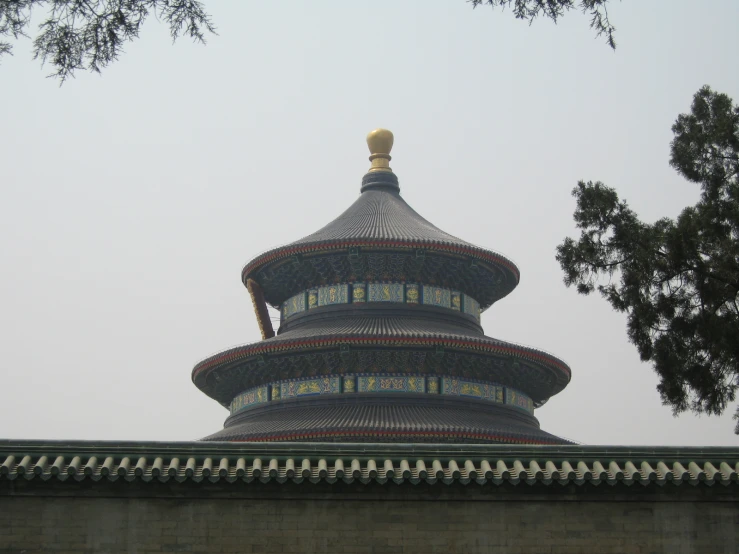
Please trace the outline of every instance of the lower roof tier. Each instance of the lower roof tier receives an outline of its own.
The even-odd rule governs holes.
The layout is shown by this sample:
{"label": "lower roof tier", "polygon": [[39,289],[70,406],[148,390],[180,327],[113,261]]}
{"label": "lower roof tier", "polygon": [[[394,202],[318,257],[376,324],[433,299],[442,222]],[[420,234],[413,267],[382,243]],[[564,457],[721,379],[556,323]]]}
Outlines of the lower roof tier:
{"label": "lower roof tier", "polygon": [[570,369],[564,362],[542,351],[501,341],[483,335],[476,324],[463,325],[456,321],[430,317],[432,310],[413,315],[342,315],[324,308],[326,317],[314,318],[299,326],[291,328],[272,338],[255,343],[230,349],[196,364],[192,374],[193,381],[201,390],[225,406],[245,390],[279,380],[321,375],[361,373],[399,373],[432,374],[487,381],[514,388],[526,394],[539,406],[566,386],[570,379]]}
{"label": "lower roof tier", "polygon": [[550,445],[572,443],[541,430],[537,420],[532,416],[510,408],[494,406],[478,401],[438,397],[434,399],[395,395],[386,397],[320,398],[302,399],[265,406],[228,417],[224,429],[203,439],[207,441],[288,441],[343,442],[472,443],[531,444]]}

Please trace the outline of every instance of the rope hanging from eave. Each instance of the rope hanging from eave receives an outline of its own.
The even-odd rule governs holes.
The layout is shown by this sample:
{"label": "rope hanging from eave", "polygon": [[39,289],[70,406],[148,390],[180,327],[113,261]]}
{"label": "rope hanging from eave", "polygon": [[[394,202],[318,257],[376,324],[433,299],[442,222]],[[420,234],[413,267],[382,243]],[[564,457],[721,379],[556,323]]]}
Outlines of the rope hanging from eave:
{"label": "rope hanging from eave", "polygon": [[263,339],[267,339],[275,336],[275,334],[269,314],[267,306],[261,286],[254,279],[247,279],[247,289],[250,295],[261,334]]}

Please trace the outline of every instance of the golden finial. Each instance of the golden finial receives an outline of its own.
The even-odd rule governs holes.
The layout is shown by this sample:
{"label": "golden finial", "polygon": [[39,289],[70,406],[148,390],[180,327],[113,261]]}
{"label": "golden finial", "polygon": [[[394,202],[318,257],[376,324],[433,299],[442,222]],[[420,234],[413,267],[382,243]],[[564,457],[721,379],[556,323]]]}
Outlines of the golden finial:
{"label": "golden finial", "polygon": [[392,132],[388,130],[379,128],[372,131],[368,134],[366,140],[371,154],[368,159],[372,162],[369,172],[380,171],[393,172],[388,163],[391,159],[390,152],[392,148],[394,138]]}

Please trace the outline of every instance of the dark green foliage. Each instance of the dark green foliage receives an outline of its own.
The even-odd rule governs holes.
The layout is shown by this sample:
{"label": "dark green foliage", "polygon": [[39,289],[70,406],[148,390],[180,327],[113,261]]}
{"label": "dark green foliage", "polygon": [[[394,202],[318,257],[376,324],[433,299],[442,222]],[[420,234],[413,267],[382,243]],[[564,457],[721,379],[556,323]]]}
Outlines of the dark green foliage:
{"label": "dark green foliage", "polygon": [[[80,69],[98,72],[119,56],[125,43],[137,38],[142,24],[150,14],[168,23],[173,41],[184,34],[199,42],[205,42],[205,32],[216,32],[209,17],[198,0],[0,0],[0,37],[11,37],[15,39],[26,36],[33,8],[45,10],[45,15],[33,44],[34,57],[50,63],[55,68],[51,76],[60,78],[62,82]],[[0,55],[11,52],[12,47],[9,43],[0,41]]]}
{"label": "dark green foliage", "polygon": [[660,378],[658,389],[664,402],[677,413],[690,409],[698,413],[721,414],[729,403],[734,401],[739,381],[739,111],[729,97],[704,86],[694,97],[691,113],[680,115],[673,126],[674,138],[671,145],[671,165],[685,178],[700,185],[702,192],[698,203],[684,209],[677,219],[664,218],[652,224],[643,223],[614,190],[598,182],[579,183],[573,192],[578,204],[573,218],[581,232],[579,241],[568,238],[558,247],[556,256],[564,272],[566,286],[575,285],[582,295],[598,290],[616,310],[628,313],[628,335],[644,361],[651,361]]}
{"label": "dark green foliage", "polygon": [[606,5],[609,0],[568,0],[469,0],[475,8],[480,5],[488,5],[492,7],[511,8],[516,18],[531,21],[540,16],[548,17],[555,22],[568,11],[577,7],[585,13],[589,15],[591,20],[590,25],[596,32],[597,37],[604,35],[609,46],[614,49],[616,48],[614,34],[616,29],[610,22]]}

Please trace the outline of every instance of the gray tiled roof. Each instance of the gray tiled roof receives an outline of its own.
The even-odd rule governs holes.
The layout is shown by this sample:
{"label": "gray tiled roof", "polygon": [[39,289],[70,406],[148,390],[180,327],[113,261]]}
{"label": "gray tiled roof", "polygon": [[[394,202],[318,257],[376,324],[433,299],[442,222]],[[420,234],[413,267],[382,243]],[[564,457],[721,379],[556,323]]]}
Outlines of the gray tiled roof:
{"label": "gray tiled roof", "polygon": [[417,396],[411,395],[400,400],[396,398],[377,399],[372,397],[360,398],[341,398],[313,397],[296,402],[289,406],[264,406],[236,416],[227,422],[225,428],[203,440],[240,441],[314,440],[319,441],[371,442],[382,440],[409,442],[437,443],[453,441],[461,443],[566,444],[570,442],[541,430],[535,418],[526,414],[517,414],[515,408],[491,406],[485,401],[473,401],[469,399]]}
{"label": "gray tiled roof", "polygon": [[518,484],[575,485],[615,485],[672,486],[686,484],[697,486],[738,486],[739,448],[672,448],[580,446],[528,447],[466,445],[360,444],[274,443],[267,444],[47,441],[0,441],[0,483],[5,480],[114,481],[186,481],[209,483],[288,481],[311,483],[344,481],[361,483],[380,482],[446,484],[454,483],[486,485]]}
{"label": "gray tiled roof", "polygon": [[[269,349],[274,345],[275,350],[284,344],[310,339],[350,339],[354,337],[371,338],[403,339],[407,338],[432,340],[434,344],[450,340],[449,347],[453,348],[455,341],[464,341],[465,344],[514,349],[519,351],[519,356],[524,357],[528,354],[536,355],[539,360],[548,360],[566,374],[567,382],[569,378],[569,367],[560,360],[544,351],[489,337],[479,332],[452,322],[446,322],[412,315],[396,316],[371,315],[365,316],[352,315],[347,317],[331,313],[331,317],[312,321],[281,333],[271,338],[231,349],[234,351],[243,350],[245,354],[253,349]],[[204,360],[195,366],[195,374],[201,366],[207,365],[210,360],[221,356],[225,353],[219,353]]]}
{"label": "gray tiled roof", "polygon": [[[562,361],[543,351],[488,337],[477,331],[458,324],[431,319],[409,316],[357,316],[339,317],[335,315],[330,318],[314,320],[283,332],[274,337],[254,343],[233,348],[205,359],[195,366],[192,373],[193,380],[206,394],[213,395],[206,383],[207,374],[227,367],[239,360],[246,360],[261,355],[288,355],[293,352],[302,352],[318,348],[338,348],[342,344],[364,348],[407,346],[430,349],[440,346],[450,350],[490,356],[498,356],[527,361],[531,371],[539,375],[525,391],[538,401],[548,398],[562,390],[570,380],[570,368]],[[416,341],[411,344],[401,344],[400,341]],[[231,401],[230,397],[219,401]],[[373,340],[387,343],[371,342]]]}
{"label": "gray tiled roof", "polygon": [[[265,268],[281,264],[288,256],[311,256],[321,252],[333,251],[348,255],[348,248],[356,247],[390,252],[399,249],[407,251],[420,250],[436,251],[440,256],[450,256],[458,261],[464,258],[468,261],[478,259],[492,265],[478,274],[468,268],[455,267],[451,274],[443,272],[435,277],[453,279],[455,288],[465,289],[464,283],[472,277],[484,282],[483,291],[476,289],[473,295],[484,308],[509,293],[517,285],[519,278],[518,268],[511,260],[493,251],[474,245],[441,230],[426,220],[410,207],[397,192],[380,187],[383,190],[367,190],[342,214],[319,230],[296,241],[267,251],[248,262],[241,273],[244,283],[251,275],[265,288],[265,297],[269,303],[279,304],[287,298],[284,279],[297,286],[288,287],[293,295],[310,284],[317,285],[324,279],[334,282],[336,276],[341,281],[347,280],[352,273],[348,265],[342,269],[333,268],[331,273],[312,283],[310,278],[304,282],[299,273],[292,273],[287,277],[283,275],[274,283],[269,275],[259,275]],[[406,280],[405,270],[382,278]]]}
{"label": "gray tiled roof", "polygon": [[477,247],[438,228],[420,215],[397,193],[375,190],[370,190],[361,194],[354,203],[335,219],[317,231],[286,246],[347,239],[389,239],[406,240],[431,243]]}

